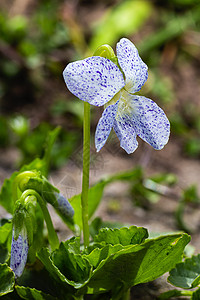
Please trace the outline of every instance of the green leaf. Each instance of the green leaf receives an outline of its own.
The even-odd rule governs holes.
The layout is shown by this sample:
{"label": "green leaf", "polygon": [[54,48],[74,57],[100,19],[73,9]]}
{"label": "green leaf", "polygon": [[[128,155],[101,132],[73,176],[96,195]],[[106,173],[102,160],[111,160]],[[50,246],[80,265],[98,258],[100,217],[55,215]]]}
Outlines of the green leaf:
{"label": "green leaf", "polygon": [[12,188],[13,182],[15,178],[18,174],[18,172],[14,172],[9,179],[5,179],[1,189],[0,196],[0,205],[2,205],[8,212],[12,214],[14,210],[14,205],[15,203],[12,194]]}
{"label": "green leaf", "polygon": [[186,234],[173,234],[175,235],[163,236],[155,239],[151,239],[139,245],[134,245],[117,252],[101,262],[93,273],[91,279],[86,285],[88,289],[86,293],[97,293],[111,290],[115,290],[116,286],[126,289],[138,284],[151,281],[157,278],[172,269],[177,262],[181,260],[184,248],[191,238]]}
{"label": "green leaf", "polygon": [[75,254],[80,254],[80,237],[72,237],[71,239],[66,241],[64,244],[65,244],[65,248],[70,252],[71,252]]}
{"label": "green leaf", "polygon": [[11,239],[12,226],[11,222],[6,220],[6,221],[0,228],[0,263],[5,263],[8,257],[9,252],[11,243]]}
{"label": "green leaf", "polygon": [[130,228],[124,227],[119,229],[117,228],[113,229],[105,228],[100,230],[99,234],[94,237],[94,242],[105,242],[106,244],[117,245],[115,244],[120,244],[124,246],[130,245],[141,244],[148,237],[148,233],[146,229],[141,227],[131,226]]}
{"label": "green leaf", "polygon": [[105,228],[105,227],[114,229],[115,228],[120,228],[124,227],[124,224],[119,222],[114,222],[104,221],[99,217],[97,217],[93,220],[92,221],[90,225],[90,235],[91,235],[93,239],[95,235],[97,235],[100,230],[100,229]]}
{"label": "green leaf", "polygon": [[198,289],[192,293],[192,295],[191,300],[199,300],[200,298],[200,288]]}
{"label": "green leaf", "polygon": [[193,256],[190,258],[186,258],[185,261],[178,264],[176,266],[174,269],[170,271],[170,276],[168,277],[168,281],[175,286],[180,287],[186,289],[197,287],[200,283],[200,254],[196,255],[198,256]]}
{"label": "green leaf", "polygon": [[188,292],[188,290],[186,294],[185,291],[179,290],[171,290],[166,292],[165,292],[161,294],[158,298],[158,300],[167,300],[171,298],[182,296],[191,296],[192,294],[192,292]]}
{"label": "green leaf", "polygon": [[67,250],[62,242],[60,247],[55,253],[54,251],[53,257],[50,255],[49,250],[45,248],[41,249],[38,255],[39,258],[42,262],[47,270],[55,280],[59,283],[63,285],[67,288],[73,287],[77,289],[83,286],[90,278],[91,266],[85,257],[83,260],[80,255],[76,255],[67,251]]}
{"label": "green leaf", "polygon": [[7,260],[9,256],[9,252],[7,247],[3,245],[0,244],[0,263],[5,263]]}
{"label": "green leaf", "polygon": [[38,290],[34,288],[32,288],[21,286],[15,286],[15,288],[18,294],[22,299],[33,300],[58,300],[58,298],[44,293],[44,292]]}
{"label": "green leaf", "polygon": [[93,251],[90,252],[90,254],[86,255],[85,256],[93,266],[95,268],[102,262],[100,261],[107,259],[108,257],[121,250],[124,248],[123,246],[119,244],[117,245],[106,245],[100,249],[97,247],[100,245],[94,244],[94,248]]}
{"label": "green leaf", "polygon": [[13,291],[14,289],[15,280],[15,276],[11,269],[9,268],[7,264],[0,264],[0,296],[2,296]]}
{"label": "green leaf", "polygon": [[52,257],[53,263],[59,268],[60,272],[64,275],[65,275],[72,283],[73,281],[75,286],[79,285],[82,286],[89,279],[91,271],[91,266],[87,259],[79,254],[74,254],[73,252],[69,252],[67,248],[68,248],[68,244],[65,248],[65,243],[61,243],[59,249],[53,252]]}
{"label": "green leaf", "polygon": [[7,242],[5,241],[7,241],[10,234],[12,230],[12,225],[11,221],[6,221],[6,223],[5,223],[1,226],[0,227],[0,244],[3,244]]}
{"label": "green leaf", "polygon": [[[36,290],[41,291],[46,294],[54,297],[60,299],[68,299],[66,295],[67,294],[69,293],[65,287],[65,286],[59,284],[59,282],[56,282],[54,278],[52,277],[51,273],[47,271],[38,259],[33,263],[35,264],[30,264],[31,267],[25,268],[23,273],[21,277],[17,279],[17,285],[21,287],[22,286],[32,288],[34,287]],[[18,295],[17,291],[16,294]]]}
{"label": "green leaf", "polygon": [[44,265],[47,270],[56,281],[62,284],[65,283],[70,285],[70,283],[65,277],[54,264],[50,256],[50,253],[48,249],[46,248],[42,248],[39,252],[37,256],[39,256],[38,257]]}
{"label": "green leaf", "polygon": [[60,127],[56,127],[55,129],[48,132],[45,145],[45,152],[43,157],[41,158],[37,158],[28,164],[23,166],[20,171],[33,170],[41,171],[42,175],[47,176],[48,174],[51,161],[51,154],[53,146],[58,135],[60,131]]}
{"label": "green leaf", "polygon": [[31,162],[28,164],[23,165],[23,166],[18,173],[24,172],[25,171],[29,171],[33,170],[40,171],[41,173],[46,175],[46,168],[45,161],[43,159],[37,158],[35,159]]}
{"label": "green leaf", "polygon": [[107,12],[103,17],[98,23],[94,29],[94,33],[93,37],[91,41],[90,48],[94,50],[99,46],[103,44],[111,44],[111,45],[121,37],[126,35],[133,34],[138,31],[138,30],[144,23],[150,15],[152,10],[152,4],[148,1],[123,1],[112,9],[107,11]]}
{"label": "green leaf", "polygon": [[9,179],[5,179],[4,184],[3,182],[2,188],[0,194],[0,205],[2,205],[9,213],[13,214],[15,201],[17,199],[13,199],[13,182],[16,176],[20,173],[26,171],[34,170],[39,171],[44,175],[47,175],[49,167],[50,159],[50,154],[54,143],[57,136],[59,132],[60,128],[59,127],[49,132],[49,134],[47,140],[45,154],[43,158],[41,159],[37,158],[30,163],[26,165],[23,166],[18,172],[14,172]]}

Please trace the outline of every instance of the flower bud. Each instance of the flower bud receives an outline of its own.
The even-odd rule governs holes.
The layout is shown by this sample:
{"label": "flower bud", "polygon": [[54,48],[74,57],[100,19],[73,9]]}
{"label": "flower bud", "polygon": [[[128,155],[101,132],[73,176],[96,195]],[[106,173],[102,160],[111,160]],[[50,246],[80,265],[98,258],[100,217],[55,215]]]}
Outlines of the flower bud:
{"label": "flower bud", "polygon": [[15,277],[17,278],[21,276],[25,267],[25,266],[27,259],[29,246],[28,245],[28,240],[27,233],[25,228],[23,228],[23,229],[20,233],[17,239],[15,241],[15,230],[13,229],[12,239],[11,252],[10,267],[13,271],[15,273]]}
{"label": "flower bud", "polygon": [[55,192],[54,193],[54,194],[57,200],[57,203],[54,204],[55,209],[59,212],[59,214],[67,218],[72,218],[74,215],[74,210],[70,203],[69,202],[62,194]]}

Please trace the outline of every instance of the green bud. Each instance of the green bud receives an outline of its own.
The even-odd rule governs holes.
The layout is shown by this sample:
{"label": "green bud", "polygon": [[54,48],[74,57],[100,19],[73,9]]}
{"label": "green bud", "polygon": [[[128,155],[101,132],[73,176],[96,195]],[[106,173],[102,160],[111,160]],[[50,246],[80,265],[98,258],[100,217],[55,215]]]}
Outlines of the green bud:
{"label": "green bud", "polygon": [[30,175],[30,172],[29,172],[26,177],[26,172],[23,172],[24,175],[21,181],[19,181],[19,189],[23,192],[26,190],[30,189],[34,190],[38,193],[39,193],[42,198],[46,201],[53,205],[57,201],[55,196],[54,193],[55,192],[59,193],[59,190],[52,185],[44,176],[42,176],[40,172],[32,172]]}
{"label": "green bud", "polygon": [[24,226],[25,211],[24,206],[19,199],[18,201],[16,201],[15,209],[13,218],[12,222],[13,222],[14,234],[14,239],[16,240],[18,238],[21,231]]}
{"label": "green bud", "polygon": [[100,56],[106,58],[110,60],[115,64],[116,64],[121,71],[122,71],[119,65],[117,56],[115,54],[111,46],[110,46],[106,44],[104,45],[100,45],[102,46],[98,47],[94,53],[94,56]]}
{"label": "green bud", "polygon": [[98,47],[94,53],[94,56],[100,56],[111,60],[111,59],[115,57],[115,54],[111,46],[110,46],[106,44],[104,45],[100,45],[102,46]]}
{"label": "green bud", "polygon": [[[25,196],[25,197],[30,196],[29,191],[30,190],[34,191],[39,194],[42,199],[46,202],[51,204],[62,218],[64,222],[68,223],[73,224],[73,216],[74,212],[73,209],[69,203],[67,199],[66,199],[62,196],[60,196],[59,190],[52,185],[40,172],[24,172],[20,174],[20,181],[18,177],[18,186],[21,191]],[[31,201],[25,201],[25,205],[27,210],[29,213],[29,215],[34,214],[34,202],[33,200]],[[29,229],[32,235],[31,226],[27,220],[27,227],[28,225],[27,232],[29,237]],[[33,220],[32,219],[31,224],[33,224]],[[27,202],[29,206],[28,208],[27,206]],[[29,220],[29,216],[26,219]],[[37,195],[34,196],[37,198]],[[33,206],[33,210],[32,208],[31,206]]]}
{"label": "green bud", "polygon": [[[31,245],[33,240],[33,234],[36,232],[37,228],[37,224],[35,215],[35,211],[37,203],[37,200],[35,196],[34,196],[31,195],[26,197],[24,203],[25,201],[25,207],[26,213],[24,221],[27,232],[28,239],[29,241],[29,245]],[[23,194],[22,195],[23,197]]]}
{"label": "green bud", "polygon": [[29,244],[31,244],[33,239],[33,234],[35,231],[37,227],[36,228],[35,210],[37,203],[36,197],[34,196],[30,196],[24,197],[23,193],[18,201],[17,199],[15,206],[15,210],[13,218],[14,237],[15,241],[19,236],[23,230],[26,230],[28,239],[29,240]]}

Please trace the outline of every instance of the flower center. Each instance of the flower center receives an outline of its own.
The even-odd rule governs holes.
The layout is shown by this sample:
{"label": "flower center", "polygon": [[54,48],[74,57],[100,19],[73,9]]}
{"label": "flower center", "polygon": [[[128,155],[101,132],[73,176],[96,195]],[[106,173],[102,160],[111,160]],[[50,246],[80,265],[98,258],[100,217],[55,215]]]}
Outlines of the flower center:
{"label": "flower center", "polygon": [[117,112],[116,119],[118,119],[118,120],[123,118],[123,116],[131,116],[131,115],[133,112],[133,108],[130,101],[129,100],[130,95],[126,90],[124,87],[121,91],[121,95],[119,103]]}
{"label": "flower center", "polygon": [[105,108],[109,107],[107,106],[113,105],[121,98],[122,90],[122,89],[117,93],[116,93],[112,99],[104,105]]}

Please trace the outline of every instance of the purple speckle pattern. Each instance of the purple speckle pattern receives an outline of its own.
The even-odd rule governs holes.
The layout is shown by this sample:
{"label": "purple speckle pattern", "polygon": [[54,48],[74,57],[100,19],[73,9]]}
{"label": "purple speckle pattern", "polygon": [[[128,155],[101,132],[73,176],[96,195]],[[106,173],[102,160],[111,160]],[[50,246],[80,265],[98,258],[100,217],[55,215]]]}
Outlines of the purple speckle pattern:
{"label": "purple speckle pattern", "polygon": [[24,229],[24,233],[20,234],[17,240],[14,239],[14,231],[12,237],[11,254],[10,263],[10,267],[13,271],[15,273],[15,277],[18,278],[21,276],[25,267],[27,259],[29,245],[28,247],[28,240],[27,235],[25,230]]}
{"label": "purple speckle pattern", "polygon": [[74,215],[74,210],[73,208],[69,202],[62,194],[58,193],[55,192],[55,195],[57,199],[57,204],[56,209],[64,216],[68,218],[72,218]]}
{"label": "purple speckle pattern", "polygon": [[146,81],[148,77],[148,69],[147,65],[143,62],[138,53],[137,49],[131,41],[125,38],[122,38],[117,44],[117,55],[119,64],[126,77],[126,90],[130,92],[130,93],[134,93],[139,91]]}
{"label": "purple speckle pattern", "polygon": [[89,103],[96,106],[101,106],[110,101],[113,97],[125,84],[122,72],[120,70],[113,62],[103,57],[95,56],[94,57],[90,57],[83,60],[74,62],[67,65],[67,66],[63,72],[63,76],[67,86],[71,93],[80,99]]}
{"label": "purple speckle pattern", "polygon": [[98,153],[98,151],[100,151],[103,146],[104,146],[113,126],[114,120],[115,122],[115,118],[117,111],[117,109],[119,101],[118,101],[113,105],[111,105],[106,108],[103,113],[98,123],[95,134],[95,145]]}
{"label": "purple speckle pattern", "polygon": [[116,119],[115,118],[114,125],[114,130],[120,142],[120,146],[129,154],[134,152],[137,148],[138,147],[138,143],[136,139],[136,135],[137,136],[133,126],[132,126],[131,122],[124,117],[118,116],[116,121]]}
{"label": "purple speckle pattern", "polygon": [[118,109],[123,117],[122,118],[125,125],[131,129],[132,128],[139,137],[152,146],[155,150],[161,150],[167,143],[169,138],[170,132],[170,124],[163,110],[152,100],[142,96],[132,95],[127,93],[126,97],[129,108],[127,114],[127,110],[123,111],[123,107],[119,104]]}
{"label": "purple speckle pattern", "polygon": [[142,96],[132,95],[125,91],[124,92],[120,99],[113,105],[108,106],[102,115],[97,126],[95,140],[97,151],[101,149],[105,143],[109,135],[112,128],[112,126],[120,142],[120,146],[129,154],[134,152],[138,148],[138,143],[136,139],[137,135],[155,149],[160,150],[167,144],[170,133],[170,124],[163,110],[152,100]]}

